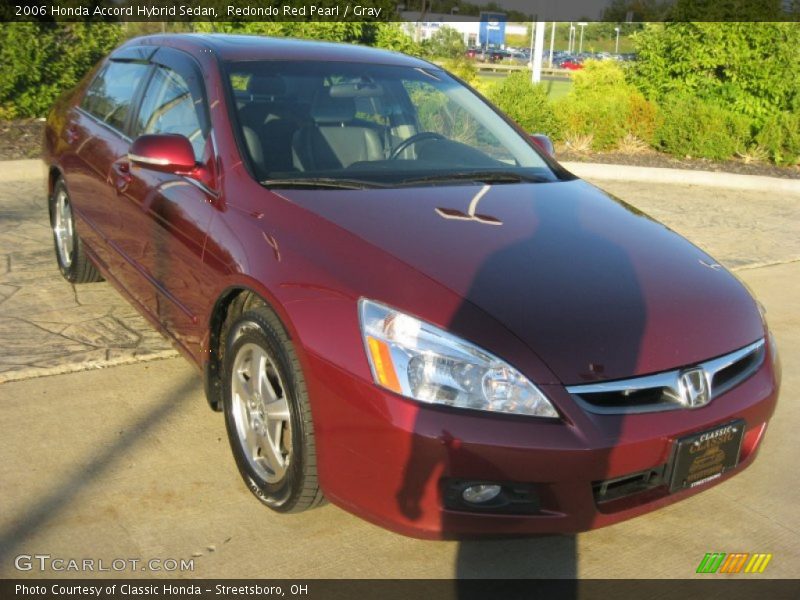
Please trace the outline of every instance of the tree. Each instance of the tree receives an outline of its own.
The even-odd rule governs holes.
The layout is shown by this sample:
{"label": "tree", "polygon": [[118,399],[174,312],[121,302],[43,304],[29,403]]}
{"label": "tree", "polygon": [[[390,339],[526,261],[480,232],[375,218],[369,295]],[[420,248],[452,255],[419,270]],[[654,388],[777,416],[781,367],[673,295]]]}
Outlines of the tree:
{"label": "tree", "polygon": [[123,25],[107,23],[73,23],[65,24],[25,22],[21,23],[7,23],[0,26],[0,63],[3,67],[0,71],[0,118],[11,118],[44,116],[57,97],[65,90],[69,90],[104,56],[123,38]]}

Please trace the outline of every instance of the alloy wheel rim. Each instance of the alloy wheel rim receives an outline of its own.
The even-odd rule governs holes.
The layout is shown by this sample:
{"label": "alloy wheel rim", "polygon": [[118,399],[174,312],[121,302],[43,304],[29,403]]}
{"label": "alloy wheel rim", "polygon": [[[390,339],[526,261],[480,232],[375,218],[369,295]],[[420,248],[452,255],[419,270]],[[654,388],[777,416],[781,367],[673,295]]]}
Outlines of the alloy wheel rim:
{"label": "alloy wheel rim", "polygon": [[264,349],[253,343],[246,343],[237,352],[232,371],[232,410],[240,445],[251,467],[261,478],[270,483],[277,483],[284,478],[291,462],[292,433],[289,406],[284,384],[274,361]]}
{"label": "alloy wheel rim", "polygon": [[71,266],[74,240],[74,230],[72,212],[66,192],[61,189],[56,198],[53,230],[56,240],[56,245],[61,264],[67,269]]}

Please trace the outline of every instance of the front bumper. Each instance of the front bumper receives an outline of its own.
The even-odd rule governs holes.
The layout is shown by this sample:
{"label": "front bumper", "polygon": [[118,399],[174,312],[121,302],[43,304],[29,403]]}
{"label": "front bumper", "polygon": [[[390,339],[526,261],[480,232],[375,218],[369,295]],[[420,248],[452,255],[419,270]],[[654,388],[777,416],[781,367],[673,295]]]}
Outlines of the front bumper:
{"label": "front bumper", "polygon": [[[566,416],[562,422],[426,406],[384,391],[316,355],[308,354],[308,382],[315,424],[320,482],[328,498],[342,508],[386,528],[415,538],[446,539],[480,536],[573,533],[601,527],[652,511],[697,493],[731,477],[752,464],[777,401],[780,371],[770,349],[756,374],[702,408],[632,415],[601,415],[584,413],[561,386],[541,386]],[[601,484],[648,472],[668,472],[675,439],[738,419],[745,421],[745,433],[738,466],[712,482],[670,494],[665,484],[630,486],[633,492],[600,497]],[[521,514],[446,508],[448,486],[462,481],[491,482],[522,486],[535,495],[536,511]]]}

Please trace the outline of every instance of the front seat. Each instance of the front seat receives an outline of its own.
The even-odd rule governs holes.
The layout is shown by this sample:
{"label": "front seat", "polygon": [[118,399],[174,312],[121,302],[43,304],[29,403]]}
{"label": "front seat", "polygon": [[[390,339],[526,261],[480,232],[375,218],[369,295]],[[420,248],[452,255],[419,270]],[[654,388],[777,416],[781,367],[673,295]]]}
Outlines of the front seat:
{"label": "front seat", "polygon": [[355,98],[349,97],[331,97],[328,88],[324,88],[316,96],[310,110],[310,122],[300,128],[295,134],[292,141],[292,148],[294,167],[302,171],[331,170],[345,168],[356,162],[365,161],[380,160],[384,158],[384,151],[379,128],[368,123],[355,120],[356,110]]}

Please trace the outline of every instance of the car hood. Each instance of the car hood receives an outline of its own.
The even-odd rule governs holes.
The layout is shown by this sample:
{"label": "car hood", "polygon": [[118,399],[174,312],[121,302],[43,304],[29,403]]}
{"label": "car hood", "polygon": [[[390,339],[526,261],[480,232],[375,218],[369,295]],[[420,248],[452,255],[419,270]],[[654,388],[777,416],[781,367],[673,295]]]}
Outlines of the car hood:
{"label": "car hood", "polygon": [[[632,377],[696,363],[747,345],[763,335],[763,326],[755,302],[740,282],[705,253],[674,232],[629,205],[580,180],[532,184],[428,186],[415,188],[352,190],[279,190],[279,194],[385,251],[452,290],[493,317],[526,343],[564,384]],[[446,327],[461,331],[460,320],[475,312],[457,310]],[[502,348],[489,349],[502,357]]]}

